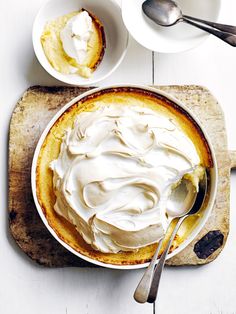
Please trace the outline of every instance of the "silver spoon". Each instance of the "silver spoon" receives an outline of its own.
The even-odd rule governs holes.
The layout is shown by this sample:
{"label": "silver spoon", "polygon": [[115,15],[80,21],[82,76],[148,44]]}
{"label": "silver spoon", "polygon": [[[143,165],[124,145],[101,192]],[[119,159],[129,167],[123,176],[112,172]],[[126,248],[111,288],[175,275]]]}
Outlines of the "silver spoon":
{"label": "silver spoon", "polygon": [[199,185],[199,190],[194,204],[190,211],[185,215],[179,218],[179,219],[171,235],[164,251],[154,272],[154,273],[150,290],[148,297],[148,302],[151,303],[155,302],[157,294],[161,276],[163,268],[165,263],[166,257],[168,253],[174,238],[179,228],[185,219],[191,215],[193,215],[197,213],[201,208],[204,202],[207,192],[207,175],[205,171],[203,178],[200,180]]}
{"label": "silver spoon", "polygon": [[[179,22],[185,22],[201,29],[214,35],[232,46],[236,47],[236,27],[234,26],[221,24],[207,21],[185,15],[183,14],[181,10],[175,2],[171,0],[147,0],[143,2],[142,7],[143,12],[152,20],[156,23],[162,26],[170,26],[174,25]],[[204,26],[203,24],[210,26],[211,27]]]}
{"label": "silver spoon", "polygon": [[[137,302],[142,303],[148,302],[152,303],[155,301],[164,264],[172,242],[180,226],[187,217],[191,215],[196,214],[200,209],[204,201],[207,189],[207,177],[206,172],[203,177],[199,183],[199,190],[197,194],[195,189],[191,183],[187,180],[183,179],[181,183],[172,193],[168,201],[167,207],[171,217],[168,229],[174,219],[179,219],[171,235],[164,251],[161,256],[161,257],[155,269],[156,263],[164,238],[160,239],[158,246],[154,255],[148,267],[138,285],[136,289],[134,294],[134,298]],[[177,212],[182,212],[182,215],[174,214]]]}

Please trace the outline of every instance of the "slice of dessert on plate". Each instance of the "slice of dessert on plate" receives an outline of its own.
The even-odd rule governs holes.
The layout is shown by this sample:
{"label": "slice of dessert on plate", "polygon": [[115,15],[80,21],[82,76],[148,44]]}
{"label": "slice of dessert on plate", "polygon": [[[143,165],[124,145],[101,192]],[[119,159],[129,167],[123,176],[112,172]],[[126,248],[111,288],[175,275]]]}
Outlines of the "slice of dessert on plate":
{"label": "slice of dessert on plate", "polygon": [[47,23],[41,36],[41,43],[45,54],[48,60],[54,69],[63,74],[76,74],[89,79],[102,60],[105,50],[106,43],[105,38],[105,34],[103,26],[99,19],[91,13],[83,9],[59,17]]}

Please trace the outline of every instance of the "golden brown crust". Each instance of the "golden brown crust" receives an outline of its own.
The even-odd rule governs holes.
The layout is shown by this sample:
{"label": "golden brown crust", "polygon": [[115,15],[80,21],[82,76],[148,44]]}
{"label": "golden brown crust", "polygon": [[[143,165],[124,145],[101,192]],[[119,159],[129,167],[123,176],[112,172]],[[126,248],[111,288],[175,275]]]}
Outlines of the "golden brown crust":
{"label": "golden brown crust", "polygon": [[[55,196],[53,191],[52,178],[53,174],[49,167],[49,162],[58,157],[62,135],[66,127],[71,127],[75,118],[80,112],[94,110],[94,104],[96,100],[107,102],[113,101],[122,103],[125,99],[138,102],[145,101],[145,105],[154,109],[163,111],[174,117],[180,124],[194,142],[201,158],[202,164],[206,167],[212,167],[213,163],[209,146],[205,137],[202,131],[195,121],[183,109],[173,102],[158,94],[138,88],[121,87],[108,89],[96,92],[94,94],[86,96],[66,110],[54,124],[48,133],[41,148],[37,164],[36,177],[37,197],[44,214],[49,224],[57,234],[59,238],[81,254],[101,262],[118,265],[131,265],[144,263],[150,260],[156,247],[156,244],[150,245],[135,252],[122,252],[114,254],[111,253],[107,254],[93,250],[82,238],[72,225],[63,218],[58,216],[54,210]],[[182,226],[172,246],[172,250],[176,249],[192,231],[199,221],[199,217],[190,217],[186,223]]]}
{"label": "golden brown crust", "polygon": [[83,7],[81,11],[86,11],[87,11],[90,16],[91,17],[96,28],[100,36],[100,40],[101,50],[97,60],[95,62],[91,67],[92,70],[95,71],[97,67],[98,67],[102,60],[105,53],[106,44],[106,40],[104,28],[100,20],[93,14],[87,10],[85,10]]}

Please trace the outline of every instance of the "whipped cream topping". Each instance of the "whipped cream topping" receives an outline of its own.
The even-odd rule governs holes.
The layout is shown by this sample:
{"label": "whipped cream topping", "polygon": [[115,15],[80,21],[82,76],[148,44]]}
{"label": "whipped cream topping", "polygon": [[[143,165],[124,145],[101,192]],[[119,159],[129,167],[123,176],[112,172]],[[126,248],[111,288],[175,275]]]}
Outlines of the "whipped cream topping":
{"label": "whipped cream topping", "polygon": [[90,112],[83,112],[78,115],[72,129],[68,129],[61,144],[59,157],[50,164],[53,171],[53,183],[56,196],[55,211],[73,224],[84,239],[88,243],[95,249],[104,252],[132,251],[158,241],[163,235],[167,226],[166,205],[172,187],[187,173],[193,170],[200,162],[197,152],[193,143],[174,121],[163,114],[140,106],[129,106],[114,104],[107,106],[100,104],[97,110]]}
{"label": "whipped cream topping", "polygon": [[62,42],[63,48],[65,52],[69,57],[74,58],[79,65],[83,64],[84,60],[86,59],[88,46],[88,42],[91,37],[92,31],[92,19],[86,11],[82,11],[70,19],[60,33],[60,37]]}

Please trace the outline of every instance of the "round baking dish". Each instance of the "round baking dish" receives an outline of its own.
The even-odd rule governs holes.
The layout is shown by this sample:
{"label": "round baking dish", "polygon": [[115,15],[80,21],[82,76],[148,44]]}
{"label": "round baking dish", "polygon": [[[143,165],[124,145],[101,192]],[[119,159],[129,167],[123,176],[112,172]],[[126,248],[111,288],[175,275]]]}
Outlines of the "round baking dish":
{"label": "round baking dish", "polygon": [[122,264],[115,264],[110,262],[102,261],[80,252],[68,244],[55,230],[47,219],[44,211],[39,201],[37,193],[37,175],[36,177],[38,160],[41,149],[50,130],[58,119],[68,110],[69,111],[73,105],[80,101],[89,97],[91,98],[99,94],[105,94],[114,91],[136,91],[147,95],[151,94],[157,97],[164,99],[174,106],[194,123],[201,133],[208,146],[210,157],[212,162],[212,166],[209,170],[209,187],[207,203],[198,221],[177,248],[175,248],[172,252],[168,254],[168,258],[170,258],[182,251],[198,234],[205,224],[212,210],[216,194],[217,184],[217,165],[214,151],[209,138],[197,118],[193,116],[193,115],[185,105],[170,95],[162,91],[149,87],[134,85],[119,85],[93,89],[75,98],[64,106],[52,119],[47,126],[41,136],[35,150],[32,166],[31,178],[32,182],[32,190],[35,203],[40,216],[47,228],[55,239],[71,252],[77,256],[91,263],[109,268],[120,269],[134,269],[146,267],[148,263],[146,260],[131,264],[123,262]]}

